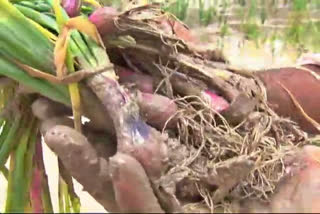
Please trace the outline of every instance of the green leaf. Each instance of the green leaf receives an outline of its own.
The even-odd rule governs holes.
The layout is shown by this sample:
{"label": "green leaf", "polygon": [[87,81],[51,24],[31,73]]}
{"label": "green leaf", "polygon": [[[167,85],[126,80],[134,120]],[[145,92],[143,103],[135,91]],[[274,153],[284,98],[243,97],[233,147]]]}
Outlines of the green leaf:
{"label": "green leaf", "polygon": [[5,166],[1,168],[0,169],[0,170],[5,178],[6,178],[7,181],[9,176],[9,171]]}
{"label": "green leaf", "polygon": [[50,12],[51,10],[51,6],[46,3],[42,1],[34,0],[32,1],[18,1],[17,3],[22,6],[29,7],[27,8],[33,9],[40,12]]}
{"label": "green leaf", "polygon": [[49,98],[58,102],[63,103],[67,105],[70,105],[70,101],[68,91],[66,87],[67,86],[59,85],[55,85],[44,80],[31,77],[17,66],[12,63],[11,63],[6,60],[0,55],[0,74],[6,76],[23,84],[29,87],[39,93]]}
{"label": "green leaf", "polygon": [[5,164],[11,151],[13,147],[14,140],[16,137],[17,131],[19,127],[21,117],[19,116],[21,115],[16,115],[15,121],[13,123],[7,136],[0,149],[0,167],[3,167]]}
{"label": "green leaf", "polygon": [[43,35],[35,26],[31,24],[21,12],[6,0],[0,0],[0,52],[5,56],[19,60],[21,63],[29,65],[43,71],[54,73],[55,68],[53,62],[53,45],[48,38]]}
{"label": "green leaf", "polygon": [[298,11],[302,11],[307,9],[307,4],[308,4],[307,0],[293,0],[293,10]]}
{"label": "green leaf", "polygon": [[18,8],[20,12],[21,12],[27,17],[38,23],[43,26],[47,28],[55,31],[58,32],[58,28],[55,19],[49,16],[39,12],[33,9],[23,6],[16,4],[15,3],[15,7]]}
{"label": "green leaf", "polygon": [[2,128],[0,136],[0,148],[1,148],[4,142],[7,137],[11,127],[12,123],[11,123],[8,121],[3,121],[3,123],[1,127]]}
{"label": "green leaf", "polygon": [[27,120],[26,127],[22,126],[21,125],[22,133],[19,144],[15,152],[15,164],[13,169],[12,178],[12,186],[8,189],[8,193],[10,190],[10,194],[7,194],[6,207],[6,212],[20,212],[18,213],[24,212],[25,207],[27,203],[27,191],[26,187],[29,179],[26,179],[25,162],[26,161],[25,157],[32,128],[35,120],[27,116],[25,119]]}

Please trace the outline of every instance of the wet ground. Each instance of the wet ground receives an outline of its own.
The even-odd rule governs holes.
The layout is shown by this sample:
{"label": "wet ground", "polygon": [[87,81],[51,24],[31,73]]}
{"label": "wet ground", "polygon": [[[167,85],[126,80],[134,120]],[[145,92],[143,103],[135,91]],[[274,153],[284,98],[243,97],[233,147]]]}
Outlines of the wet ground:
{"label": "wet ground", "polygon": [[207,47],[213,48],[221,48],[229,61],[233,65],[254,70],[259,70],[271,68],[285,67],[286,66],[294,65],[298,56],[297,50],[289,46],[285,46],[281,40],[259,44],[253,41],[247,41],[242,34],[233,30],[228,37],[221,38],[218,33],[218,27],[215,25],[211,25],[207,27],[201,27],[192,29],[194,35],[198,37]]}

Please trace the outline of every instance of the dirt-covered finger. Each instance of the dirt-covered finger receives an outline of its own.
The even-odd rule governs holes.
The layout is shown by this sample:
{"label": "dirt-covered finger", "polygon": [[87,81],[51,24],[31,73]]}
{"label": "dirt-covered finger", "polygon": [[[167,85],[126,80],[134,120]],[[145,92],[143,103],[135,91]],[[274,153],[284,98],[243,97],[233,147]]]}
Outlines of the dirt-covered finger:
{"label": "dirt-covered finger", "polygon": [[45,135],[45,141],[52,151],[56,153],[66,168],[77,181],[83,185],[85,191],[89,193],[107,210],[111,212],[117,212],[119,210],[114,197],[114,193],[112,183],[109,174],[109,165],[107,159],[99,156],[99,155],[92,144],[88,142],[87,138],[70,127],[66,126],[57,125],[47,131]]}
{"label": "dirt-covered finger", "polygon": [[73,120],[67,117],[63,116],[60,117],[54,117],[47,119],[44,120],[40,122],[40,132],[41,132],[43,136],[44,134],[45,136],[46,132],[55,126],[60,125],[67,126],[71,128],[73,128],[74,125]]}
{"label": "dirt-covered finger", "polygon": [[36,102],[35,100],[31,106],[33,114],[38,118],[38,119],[43,120],[53,117],[61,116],[66,115],[72,115],[72,110],[68,107],[64,105],[50,100],[44,97],[41,97],[36,100]]}
{"label": "dirt-covered finger", "polygon": [[271,203],[272,212],[278,212],[276,213],[287,212],[312,213],[316,213],[320,212],[320,207],[318,202],[320,199],[320,165],[319,161],[320,147],[308,145],[296,153],[292,158],[285,162],[286,166],[286,171],[287,173],[277,187],[275,193],[272,198]]}
{"label": "dirt-covered finger", "polygon": [[121,153],[117,153],[116,155],[110,158],[110,171],[114,189],[115,193],[116,200],[120,208],[121,212],[136,213],[164,213],[156,197],[153,192],[150,182],[141,164],[134,158],[129,155]]}

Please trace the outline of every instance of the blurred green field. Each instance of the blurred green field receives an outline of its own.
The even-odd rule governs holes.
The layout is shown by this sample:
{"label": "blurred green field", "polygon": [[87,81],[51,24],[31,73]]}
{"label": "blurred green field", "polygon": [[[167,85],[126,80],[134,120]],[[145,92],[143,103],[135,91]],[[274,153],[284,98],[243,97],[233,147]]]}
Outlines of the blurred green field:
{"label": "blurred green field", "polygon": [[100,0],[102,4],[115,7],[122,9],[128,7],[129,4],[145,2],[152,3],[160,3],[164,9],[173,13],[181,20],[191,27],[206,26],[212,24],[218,24],[221,36],[229,35],[233,32],[229,29],[236,29],[245,34],[248,39],[258,42],[281,40],[286,44],[296,47],[301,52],[307,50],[317,52],[320,50],[320,42],[318,38],[320,34],[320,1],[316,0],[271,0],[267,1],[261,0],[138,0],[134,1],[130,0]]}

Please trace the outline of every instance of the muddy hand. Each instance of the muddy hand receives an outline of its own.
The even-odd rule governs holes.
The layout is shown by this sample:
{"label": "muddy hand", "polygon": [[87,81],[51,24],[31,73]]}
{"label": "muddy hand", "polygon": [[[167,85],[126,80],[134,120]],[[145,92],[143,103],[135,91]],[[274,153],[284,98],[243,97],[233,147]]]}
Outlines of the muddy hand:
{"label": "muddy hand", "polygon": [[159,213],[163,212],[155,196],[151,187],[150,182],[143,168],[139,162],[129,155],[118,153],[115,156],[116,150],[116,145],[113,139],[108,139],[108,135],[100,132],[99,134],[92,131],[87,131],[86,137],[71,128],[73,121],[66,117],[67,111],[58,110],[59,108],[51,108],[55,105],[45,105],[40,108],[35,107],[40,103],[47,103],[47,101],[42,99],[37,101],[33,106],[35,115],[41,120],[41,131],[44,136],[45,141],[51,150],[55,152],[66,168],[75,179],[83,185],[85,191],[92,195],[106,210],[110,212]]}
{"label": "muddy hand", "polygon": [[286,174],[278,185],[275,192],[271,198],[271,202],[269,204],[265,204],[255,201],[247,201],[240,211],[246,213],[312,213],[320,213],[320,206],[319,202],[320,198],[320,147],[307,145],[295,154],[285,160],[286,170]]}
{"label": "muddy hand", "polygon": [[118,153],[109,159],[114,150],[112,142],[107,143],[99,146],[100,152],[102,147],[105,152],[101,153],[96,150],[97,147],[90,143],[84,136],[73,129],[67,126],[56,125],[48,130],[45,135],[45,141],[52,151],[54,151],[67,169],[76,180],[83,185],[84,189],[90,193],[99,203],[103,205],[105,209],[111,212],[130,212],[139,213],[162,212],[156,198],[153,193],[149,180],[143,168],[137,160],[127,155]]}
{"label": "muddy hand", "polygon": [[319,202],[320,198],[320,148],[316,146],[307,145],[300,151],[291,158],[286,161],[286,168],[287,174],[284,178],[282,182],[279,183],[276,193],[272,199],[271,206],[272,212],[282,212],[319,213],[320,211],[320,206]]}

